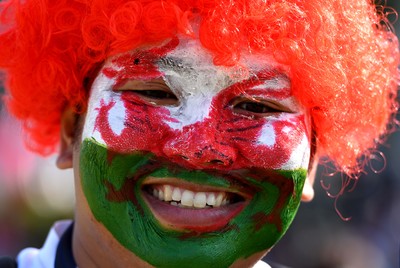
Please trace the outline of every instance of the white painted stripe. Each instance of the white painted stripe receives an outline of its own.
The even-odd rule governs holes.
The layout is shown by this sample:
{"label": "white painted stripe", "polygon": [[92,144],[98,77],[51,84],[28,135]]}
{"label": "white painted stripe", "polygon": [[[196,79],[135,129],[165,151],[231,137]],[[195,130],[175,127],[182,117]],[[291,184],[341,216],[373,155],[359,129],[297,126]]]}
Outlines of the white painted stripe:
{"label": "white painted stripe", "polygon": [[115,103],[111,109],[109,110],[108,117],[108,121],[111,128],[115,135],[121,135],[122,132],[125,127],[124,123],[127,118],[126,117],[126,109],[123,102],[120,97],[121,96],[115,96],[114,99]]}
{"label": "white painted stripe", "polygon": [[293,150],[291,155],[288,161],[279,168],[285,170],[290,170],[302,168],[307,169],[309,164],[310,156],[310,145],[307,136],[304,134],[301,141],[297,147]]}
{"label": "white painted stripe", "polygon": [[275,145],[276,141],[276,134],[273,125],[270,123],[266,123],[262,128],[260,135],[258,139],[258,144],[265,145],[269,147],[273,147]]}

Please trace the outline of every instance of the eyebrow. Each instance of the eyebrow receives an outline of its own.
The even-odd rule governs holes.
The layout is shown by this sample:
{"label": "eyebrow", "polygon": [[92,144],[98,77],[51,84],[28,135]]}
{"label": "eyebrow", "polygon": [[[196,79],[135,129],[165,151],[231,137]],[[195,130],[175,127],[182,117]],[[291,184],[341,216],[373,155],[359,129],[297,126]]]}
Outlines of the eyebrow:
{"label": "eyebrow", "polygon": [[[267,85],[269,82],[270,84],[269,88],[273,89],[274,88],[278,90],[283,89],[288,87],[290,88],[291,83],[291,79],[286,73],[279,70],[280,69],[272,68],[270,70],[266,69],[256,72],[252,73],[248,78],[243,80],[235,83],[240,83],[247,80],[251,79],[253,77],[260,80],[264,82],[263,84],[258,86],[258,89],[261,89],[262,85]],[[190,71],[195,70],[193,66],[186,65],[182,59],[177,57],[165,56],[167,57],[161,57],[155,62],[161,66],[173,68],[178,71]],[[277,84],[284,82],[288,83],[288,86],[277,87],[272,83],[277,80]],[[264,74],[261,77],[260,74]],[[254,90],[257,86],[253,88]]]}
{"label": "eyebrow", "polygon": [[266,68],[262,69],[257,72],[253,72],[252,75],[253,76],[259,78],[259,80],[266,80],[264,81],[270,80],[279,79],[287,81],[291,81],[290,77],[284,72],[280,70],[282,69],[277,68],[273,68],[267,69],[269,68]]}
{"label": "eyebrow", "polygon": [[172,67],[176,69],[182,69],[180,70],[187,69],[193,69],[193,68],[184,64],[182,59],[174,57],[162,57],[156,61],[156,63],[162,66],[167,67]]}
{"label": "eyebrow", "polygon": [[278,74],[278,75],[263,79],[259,79],[262,83],[249,88],[251,90],[264,90],[266,89],[274,91],[291,91],[291,81],[288,77],[284,75]]}

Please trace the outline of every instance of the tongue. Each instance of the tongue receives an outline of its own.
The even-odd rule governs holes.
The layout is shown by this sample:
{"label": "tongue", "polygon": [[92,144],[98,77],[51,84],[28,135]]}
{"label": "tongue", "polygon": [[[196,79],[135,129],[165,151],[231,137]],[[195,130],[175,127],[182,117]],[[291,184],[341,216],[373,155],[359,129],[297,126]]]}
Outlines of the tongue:
{"label": "tongue", "polygon": [[143,195],[155,217],[160,221],[160,223],[168,228],[176,230],[189,230],[197,232],[212,232],[221,229],[228,224],[230,220],[238,214],[244,207],[244,202],[240,202],[224,206],[213,208],[196,209],[188,208],[183,208],[171,205],[168,203],[161,201],[146,193],[143,194]]}

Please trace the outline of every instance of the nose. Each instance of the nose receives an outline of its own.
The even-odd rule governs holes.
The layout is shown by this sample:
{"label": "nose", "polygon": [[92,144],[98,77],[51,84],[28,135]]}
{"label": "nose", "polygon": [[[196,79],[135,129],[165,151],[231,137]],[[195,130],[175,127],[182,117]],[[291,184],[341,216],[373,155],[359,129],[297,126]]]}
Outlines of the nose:
{"label": "nose", "polygon": [[192,126],[193,127],[186,127],[177,135],[169,139],[164,145],[163,152],[168,159],[178,163],[186,163],[193,167],[204,169],[205,168],[210,168],[227,167],[232,165],[236,159],[236,150],[222,139],[220,133],[215,130],[215,128],[196,127]]}

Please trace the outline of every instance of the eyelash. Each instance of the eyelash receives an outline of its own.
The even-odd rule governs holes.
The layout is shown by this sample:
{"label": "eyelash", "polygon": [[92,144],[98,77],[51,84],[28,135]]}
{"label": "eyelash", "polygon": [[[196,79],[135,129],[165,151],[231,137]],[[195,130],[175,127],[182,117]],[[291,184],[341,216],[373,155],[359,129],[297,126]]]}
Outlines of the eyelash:
{"label": "eyelash", "polygon": [[173,100],[178,100],[178,98],[172,93],[162,90],[132,90],[132,92],[134,92],[137,94],[150,99],[161,100],[166,100],[164,99]]}
{"label": "eyelash", "polygon": [[270,106],[261,102],[249,101],[243,101],[238,103],[233,106],[233,109],[237,111],[237,110],[241,110],[252,113],[259,114],[272,113],[276,113],[283,112],[283,111],[276,108]]}
{"label": "eyelash", "polygon": [[293,111],[290,111],[287,107],[283,106],[278,103],[270,102],[266,102],[261,100],[242,98],[239,98],[232,101],[232,108],[235,113],[262,116],[268,114],[286,113],[290,113]]}

